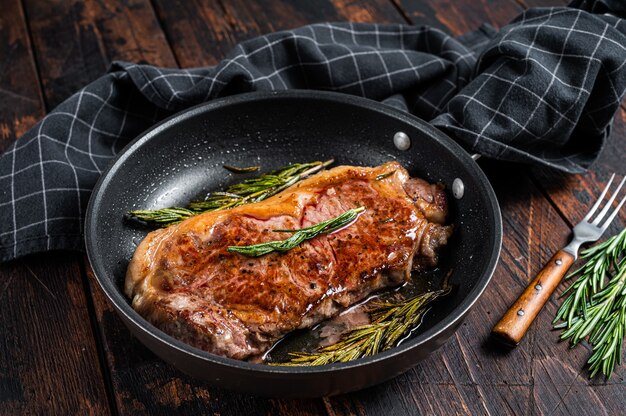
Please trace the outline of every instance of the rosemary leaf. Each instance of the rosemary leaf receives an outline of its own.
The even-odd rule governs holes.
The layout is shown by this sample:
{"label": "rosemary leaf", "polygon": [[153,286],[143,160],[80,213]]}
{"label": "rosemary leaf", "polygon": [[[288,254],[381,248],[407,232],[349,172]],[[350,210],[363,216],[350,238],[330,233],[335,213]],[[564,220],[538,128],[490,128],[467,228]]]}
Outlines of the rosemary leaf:
{"label": "rosemary leaf", "polygon": [[[149,225],[163,227],[178,223],[188,218],[203,212],[227,209],[246,204],[261,201],[282,191],[290,186],[307,177],[322,170],[335,161],[331,159],[323,162],[319,161],[307,163],[295,163],[262,175],[257,178],[248,179],[229,187],[223,192],[215,192],[211,194],[203,201],[192,201],[187,208],[175,207],[153,210],[140,210],[129,212],[128,217],[145,222]],[[253,167],[248,168],[233,168],[235,169],[252,169]]]}
{"label": "rosemary leaf", "polygon": [[223,165],[224,168],[234,173],[246,173],[258,171],[260,168],[260,166],[238,167],[237,167],[229,165]]}
{"label": "rosemary leaf", "polygon": [[334,161],[332,159],[324,162],[298,163],[289,165],[274,171],[264,174],[257,178],[247,179],[240,183],[228,187],[225,192],[235,196],[227,197],[224,193],[216,194],[212,194],[203,201],[192,201],[189,205],[189,209],[200,212],[225,209],[231,208],[249,203],[258,202],[268,198],[278,193],[306,177],[323,169]]}
{"label": "rosemary leaf", "polygon": [[177,223],[197,214],[196,212],[185,208],[174,207],[172,208],[167,208],[156,210],[138,210],[130,212],[128,215],[138,220],[157,225],[165,226]]}
{"label": "rosemary leaf", "polygon": [[246,246],[228,246],[228,252],[235,252],[249,256],[258,257],[275,251],[282,252],[288,251],[302,243],[303,241],[311,239],[323,234],[332,232],[346,226],[357,219],[358,215],[366,209],[364,207],[360,207],[349,210],[335,218],[318,223],[312,226],[296,230],[273,230],[276,232],[288,232],[293,233],[290,237],[284,240],[278,240]]}
{"label": "rosemary leaf", "polygon": [[626,228],[618,234],[597,245],[583,251],[580,257],[586,261],[584,265],[565,278],[570,279],[577,276],[576,280],[564,291],[561,297],[566,297],[556,314],[553,324],[554,329],[561,329],[560,339],[569,341],[572,348],[586,338],[594,351],[587,362],[591,379],[601,372],[608,379],[616,366],[621,364],[621,350],[626,329]]}

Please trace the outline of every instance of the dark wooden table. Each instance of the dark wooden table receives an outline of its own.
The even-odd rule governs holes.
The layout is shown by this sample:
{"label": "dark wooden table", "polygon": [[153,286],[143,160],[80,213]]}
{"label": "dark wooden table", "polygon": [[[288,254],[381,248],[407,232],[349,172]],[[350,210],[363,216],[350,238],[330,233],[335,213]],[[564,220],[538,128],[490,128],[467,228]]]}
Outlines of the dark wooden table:
{"label": "dark wooden table", "polygon": [[[251,397],[216,388],[187,377],[157,358],[131,336],[102,295],[83,254],[55,253],[34,256],[0,266],[0,414],[171,414],[314,415],[519,414],[623,414],[626,410],[626,366],[618,370],[610,380],[588,381],[583,367],[591,349],[584,345],[570,351],[549,328],[558,301],[550,302],[522,344],[512,352],[505,353],[486,342],[491,327],[549,257],[566,242],[571,225],[579,221],[613,170],[626,174],[626,107],[621,107],[612,130],[613,140],[593,169],[585,175],[569,176],[539,168],[508,168],[490,161],[480,161],[496,190],[503,211],[504,237],[502,256],[492,282],[459,331],[440,349],[407,373],[381,385],[348,395],[321,399],[292,401]],[[85,84],[103,74],[110,62],[118,59],[174,67],[214,65],[236,42],[263,33],[323,21],[393,22],[431,25],[458,34],[477,28],[484,21],[501,27],[525,8],[537,5],[561,5],[562,0],[231,0],[184,1],[152,0],[66,1],[0,0],[0,150],[4,149],[47,112]],[[624,212],[610,231],[615,232],[626,225]]]}

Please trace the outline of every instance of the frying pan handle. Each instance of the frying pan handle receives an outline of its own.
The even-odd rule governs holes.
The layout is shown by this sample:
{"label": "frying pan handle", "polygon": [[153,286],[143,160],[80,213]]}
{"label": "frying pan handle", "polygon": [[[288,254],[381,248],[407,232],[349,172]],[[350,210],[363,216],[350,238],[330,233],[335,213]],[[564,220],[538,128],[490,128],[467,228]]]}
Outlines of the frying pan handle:
{"label": "frying pan handle", "polygon": [[495,326],[492,331],[492,335],[498,340],[510,346],[515,346],[519,343],[542,308],[549,299],[564,276],[570,268],[574,261],[574,256],[560,249],[550,260],[529,285],[523,293]]}

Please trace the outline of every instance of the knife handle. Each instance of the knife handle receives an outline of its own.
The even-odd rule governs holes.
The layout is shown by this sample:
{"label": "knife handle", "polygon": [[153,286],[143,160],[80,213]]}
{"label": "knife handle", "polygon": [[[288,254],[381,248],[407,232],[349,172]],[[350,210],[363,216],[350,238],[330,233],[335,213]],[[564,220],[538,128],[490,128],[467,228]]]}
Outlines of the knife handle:
{"label": "knife handle", "polygon": [[492,331],[492,335],[498,340],[510,346],[516,346],[521,340],[540,311],[549,299],[556,288],[575,260],[574,256],[560,249],[537,275],[517,300],[509,309],[495,326]]}

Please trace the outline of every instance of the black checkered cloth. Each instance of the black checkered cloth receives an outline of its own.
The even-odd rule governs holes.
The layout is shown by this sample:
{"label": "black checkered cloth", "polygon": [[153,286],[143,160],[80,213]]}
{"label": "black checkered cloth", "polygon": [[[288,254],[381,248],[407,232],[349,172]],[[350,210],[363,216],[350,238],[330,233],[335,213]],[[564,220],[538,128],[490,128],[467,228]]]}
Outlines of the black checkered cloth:
{"label": "black checkered cloth", "polygon": [[366,97],[403,110],[430,121],[471,151],[496,159],[542,164],[569,172],[582,172],[593,162],[608,137],[610,125],[626,88],[626,25],[623,1],[608,0],[600,1],[576,1],[573,7],[531,9],[498,32],[488,26],[457,39],[439,30],[423,26],[337,23],[312,25],[259,37],[241,43],[216,67],[175,70],[122,62],[114,63],[107,74],[80,90],[47,115],[0,157],[0,260],[6,261],[30,253],[54,249],[81,249],[84,213],[93,186],[109,162],[130,140],[163,118],[194,105],[224,96],[257,90],[308,89],[329,90]]}

